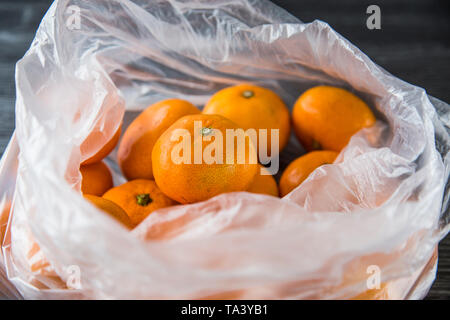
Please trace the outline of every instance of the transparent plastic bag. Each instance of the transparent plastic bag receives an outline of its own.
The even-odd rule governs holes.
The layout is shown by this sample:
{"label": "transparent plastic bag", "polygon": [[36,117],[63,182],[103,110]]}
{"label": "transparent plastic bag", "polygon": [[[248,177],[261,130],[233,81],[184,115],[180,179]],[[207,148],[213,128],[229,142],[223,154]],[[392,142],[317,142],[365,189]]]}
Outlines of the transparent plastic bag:
{"label": "transparent plastic bag", "polygon": [[[436,245],[449,231],[448,201],[449,149],[449,105],[428,96],[424,90],[399,80],[383,70],[324,22],[303,23],[268,1],[175,0],[165,1],[72,1],[55,1],[44,17],[30,49],[17,65],[16,132],[0,163],[0,202],[3,224],[0,272],[0,291],[9,297],[42,298],[253,298],[288,299],[344,299],[365,296],[372,270],[380,272],[382,297],[392,299],[416,299],[424,296],[433,282],[436,265]],[[319,168],[299,187],[283,199],[243,192],[224,194],[204,202],[158,210],[130,232],[84,200],[80,193],[79,164],[97,151],[117,130],[125,114],[125,122],[153,102],[170,97],[186,99],[200,106],[218,89],[242,82],[251,82],[274,89],[290,107],[304,90],[320,83],[347,87],[370,103],[380,119],[376,126],[357,133],[333,164]],[[281,166],[301,153],[301,147],[293,139],[281,159]],[[114,162],[114,151],[107,161],[115,171],[115,183],[124,181]],[[81,147],[93,133],[98,139]]]}

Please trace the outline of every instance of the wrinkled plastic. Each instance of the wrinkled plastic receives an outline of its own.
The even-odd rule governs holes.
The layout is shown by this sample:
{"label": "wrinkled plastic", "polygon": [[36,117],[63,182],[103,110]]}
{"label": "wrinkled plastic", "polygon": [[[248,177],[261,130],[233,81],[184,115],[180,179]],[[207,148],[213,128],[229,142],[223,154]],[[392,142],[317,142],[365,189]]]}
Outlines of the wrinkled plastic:
{"label": "wrinkled plastic", "polygon": [[[425,296],[434,278],[436,267],[436,244],[449,232],[448,195],[450,114],[448,105],[427,95],[424,90],[404,82],[387,73],[324,22],[303,23],[269,2],[252,0],[218,1],[73,1],[55,1],[44,18],[30,49],[17,65],[16,132],[0,164],[2,247],[0,270],[0,292],[11,298],[212,298],[331,299],[352,298],[366,292],[373,267],[380,271],[384,299],[417,299]],[[180,97],[201,106],[214,91],[244,81],[259,84],[275,90],[290,107],[305,89],[318,84],[329,84],[349,88],[366,100],[376,111],[379,121],[375,127],[357,133],[333,164],[320,167],[301,185],[283,199],[242,192],[221,195],[204,202],[158,210],[130,232],[84,200],[80,193],[79,164],[97,151],[114,133],[125,116],[126,121],[148,105],[163,98]],[[302,153],[301,147],[292,139],[281,159],[282,165]],[[115,184],[125,181],[114,163],[114,152],[107,161],[115,171]],[[97,138],[83,148],[79,148],[92,134]]]}

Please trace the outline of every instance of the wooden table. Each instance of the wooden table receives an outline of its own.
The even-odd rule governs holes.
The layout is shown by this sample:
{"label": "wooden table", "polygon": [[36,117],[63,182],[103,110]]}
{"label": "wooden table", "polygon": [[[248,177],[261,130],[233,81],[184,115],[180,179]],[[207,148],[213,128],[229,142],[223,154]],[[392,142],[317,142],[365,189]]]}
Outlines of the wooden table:
{"label": "wooden table", "polygon": [[[376,62],[397,77],[426,89],[428,93],[446,102],[450,102],[449,80],[450,76],[450,2],[446,0],[388,0],[376,1],[381,10],[381,30],[369,30],[366,26],[366,9],[373,1],[357,0],[336,1],[328,0],[280,0],[273,1],[306,23],[318,18],[327,22],[336,30],[352,42]],[[0,5],[0,154],[2,154],[14,129],[14,103],[15,99],[14,68],[15,62],[20,59],[28,48],[41,19],[52,1],[46,0],[3,0]],[[450,299],[450,237],[446,237],[439,246],[439,264],[437,278],[427,298],[434,299]]]}

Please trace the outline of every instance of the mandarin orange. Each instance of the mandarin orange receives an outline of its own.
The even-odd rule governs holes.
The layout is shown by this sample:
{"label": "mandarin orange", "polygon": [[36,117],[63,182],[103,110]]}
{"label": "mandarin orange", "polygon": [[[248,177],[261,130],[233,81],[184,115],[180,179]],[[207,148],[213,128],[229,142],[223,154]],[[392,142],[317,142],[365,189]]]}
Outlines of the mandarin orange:
{"label": "mandarin orange", "polygon": [[129,180],[138,179],[153,179],[153,175],[151,154],[154,144],[159,137],[170,125],[183,116],[190,114],[201,113],[194,105],[186,101],[179,99],[168,99],[156,103],[150,106],[141,113],[127,128],[120,142],[118,152],[118,162],[125,177]]}
{"label": "mandarin orange", "polygon": [[152,154],[152,161],[155,180],[163,192],[171,198],[181,203],[191,203],[205,200],[222,193],[247,190],[256,175],[258,168],[256,151],[250,138],[232,121],[219,115],[200,114],[185,116],[177,121],[163,133],[154,146]]}
{"label": "mandarin orange", "polygon": [[113,202],[120,206],[127,214],[130,219],[133,226],[137,225],[146,218],[149,214],[158,209],[171,206],[176,204],[176,202],[169,198],[161,191],[153,180],[136,179],[113,188],[107,191],[102,197]]}
{"label": "mandarin orange", "polygon": [[328,86],[317,86],[306,91],[299,97],[294,106],[292,113],[294,131],[302,144],[307,150],[317,150],[321,149],[339,152],[347,145],[351,137],[362,128],[373,126],[376,121],[375,117],[371,110],[365,102],[352,93],[344,89]]}
{"label": "mandarin orange", "polygon": [[280,196],[283,197],[289,193],[299,185],[317,168],[325,164],[332,164],[338,155],[338,153],[331,151],[313,151],[302,156],[296,159],[290,163],[283,173],[281,177],[279,186],[280,190]]}
{"label": "mandarin orange", "polygon": [[[267,135],[267,146],[267,155],[272,156],[271,150],[272,146],[272,129],[278,130],[278,138],[276,151],[274,156],[285,147],[288,141],[290,133],[290,125],[289,110],[279,96],[269,89],[250,84],[241,84],[220,90],[212,96],[203,109],[202,113],[207,114],[216,114],[221,115],[231,120],[244,130],[251,129],[255,129],[259,135],[259,129],[267,129]],[[260,141],[254,143],[259,152],[259,145]]]}

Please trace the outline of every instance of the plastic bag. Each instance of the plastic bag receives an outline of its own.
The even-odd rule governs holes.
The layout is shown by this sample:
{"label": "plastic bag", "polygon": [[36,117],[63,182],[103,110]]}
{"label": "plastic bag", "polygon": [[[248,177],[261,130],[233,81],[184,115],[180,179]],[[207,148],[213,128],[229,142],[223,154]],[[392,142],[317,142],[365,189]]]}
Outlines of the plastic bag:
{"label": "plastic bag", "polygon": [[[387,73],[322,21],[303,23],[268,1],[175,0],[165,1],[73,1],[55,1],[45,16],[29,50],[17,65],[16,132],[0,164],[0,179],[3,237],[0,276],[0,290],[9,297],[41,298],[201,298],[340,299],[370,296],[369,278],[378,275],[382,286],[378,293],[390,299],[423,298],[434,279],[437,242],[449,232],[448,195],[449,155],[449,105],[427,96],[424,90],[404,82]],[[331,84],[351,89],[371,104],[380,120],[376,126],[356,134],[334,164],[320,167],[299,187],[283,199],[241,192],[221,195],[204,202],[158,210],[130,233],[80,196],[79,163],[93,154],[115,133],[125,113],[125,121],[153,102],[170,97],[184,98],[201,106],[212,93],[224,87],[242,82],[253,82],[275,90],[290,107],[303,90],[318,84]],[[280,165],[301,154],[301,147],[292,139]],[[112,153],[108,160],[115,173],[115,183],[123,182]],[[96,143],[83,144],[91,134],[97,136]]]}

